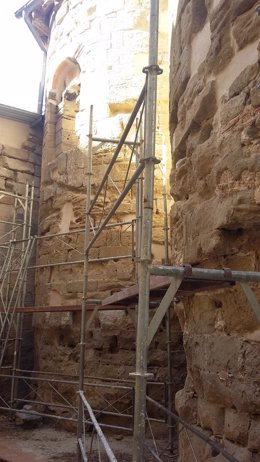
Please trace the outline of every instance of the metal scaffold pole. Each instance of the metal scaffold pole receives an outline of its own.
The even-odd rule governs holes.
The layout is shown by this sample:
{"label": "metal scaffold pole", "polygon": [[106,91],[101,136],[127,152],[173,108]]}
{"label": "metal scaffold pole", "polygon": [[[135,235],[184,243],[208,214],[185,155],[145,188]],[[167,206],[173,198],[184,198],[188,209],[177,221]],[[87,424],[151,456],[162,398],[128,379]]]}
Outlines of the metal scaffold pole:
{"label": "metal scaffold pole", "polygon": [[[26,245],[26,240],[30,239],[31,234],[32,222],[33,207],[34,201],[34,183],[29,189],[29,185],[27,183],[26,188],[26,197],[24,207],[24,213],[22,229],[21,254],[23,259],[25,253]],[[16,373],[16,369],[20,367],[21,355],[22,340],[23,330],[23,314],[16,313],[16,335],[14,351],[13,362],[13,375],[17,374]],[[25,301],[26,295],[28,266],[29,260],[28,260],[25,273],[21,292],[18,299],[17,304],[21,306],[25,306]],[[13,377],[11,387],[11,403],[14,403],[18,397],[18,380]]]}
{"label": "metal scaffold pole", "polygon": [[141,161],[145,163],[144,176],[144,204],[142,220],[141,253],[139,267],[139,295],[136,350],[135,394],[134,433],[133,462],[140,462],[144,461],[146,402],[147,362],[149,309],[150,276],[149,271],[149,262],[151,262],[152,222],[154,194],[154,165],[158,162],[155,155],[156,113],[157,87],[157,75],[162,72],[157,65],[158,46],[159,0],[151,0],[150,5],[150,26],[149,49],[149,65],[143,70],[147,75],[147,82],[145,102],[145,108],[144,159]]}
{"label": "metal scaffold pole", "polygon": [[[87,169],[86,174],[87,178],[86,199],[85,235],[84,244],[84,259],[83,282],[83,295],[82,300],[81,323],[80,352],[79,375],[79,391],[83,393],[84,381],[85,359],[86,323],[87,300],[88,284],[89,251],[89,248],[91,225],[89,211],[91,200],[91,188],[92,166],[92,148],[93,126],[93,106],[90,106],[89,129],[89,140],[87,158]],[[78,425],[77,432],[78,446],[81,439],[83,433],[84,419],[84,413],[81,401],[79,398],[78,415]],[[79,445],[78,448],[78,461],[82,461],[82,453]]]}

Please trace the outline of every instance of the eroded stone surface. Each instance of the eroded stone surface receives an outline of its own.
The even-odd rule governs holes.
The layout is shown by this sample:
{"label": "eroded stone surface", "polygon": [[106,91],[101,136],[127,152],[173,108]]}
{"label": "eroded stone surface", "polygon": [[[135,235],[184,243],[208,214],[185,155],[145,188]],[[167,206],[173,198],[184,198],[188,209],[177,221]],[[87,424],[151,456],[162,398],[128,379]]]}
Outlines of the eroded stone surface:
{"label": "eroded stone surface", "polygon": [[[85,226],[86,177],[86,151],[88,147],[88,132],[89,106],[93,103],[93,135],[110,139],[119,139],[126,125],[145,80],[142,70],[148,60],[148,35],[149,1],[130,0],[111,1],[65,0],[57,11],[53,24],[48,52],[47,73],[47,91],[48,97],[45,120],[39,229],[42,235],[73,231]],[[86,362],[86,374],[90,375],[129,379],[129,373],[135,371],[135,330],[132,319],[123,311],[99,312],[87,335]],[[88,298],[102,299],[132,284],[136,278],[136,269],[133,259],[117,260],[121,256],[132,256],[132,225],[128,224],[108,229],[99,236],[90,252],[91,262],[88,269]],[[35,316],[37,360],[40,370],[58,369],[71,374],[78,373],[80,317],[79,313],[58,314],[48,313]],[[83,265],[77,265],[43,268],[37,273],[36,290],[38,305],[64,305],[82,304]],[[167,165],[168,127],[168,80],[167,1],[160,1],[161,24],[160,29],[159,62],[165,73],[159,77],[156,146],[156,156],[164,158]],[[45,239],[38,244],[38,264],[43,265],[50,263],[83,259],[84,233],[76,233],[61,239]],[[118,192],[124,188],[130,150],[124,147],[111,173],[107,186],[103,190],[91,215],[93,226],[99,225],[118,198]],[[155,260],[161,262],[164,257],[162,174],[157,165],[155,176],[154,231],[152,251]],[[108,142],[104,144],[93,142],[93,174],[91,178],[92,198],[96,193],[113,153],[114,146]],[[154,339],[148,361],[150,369],[158,380],[164,380],[167,373],[165,331],[164,326]],[[136,192],[134,188],[117,210],[113,222],[131,221],[135,217],[136,205]],[[183,352],[173,353],[175,368],[182,369],[176,376],[175,389],[180,387],[185,369]],[[92,389],[88,396],[93,407],[105,406],[102,396]],[[181,350],[180,328],[177,321],[175,338],[176,350]],[[68,386],[64,391],[68,399],[75,399],[75,387]],[[50,390],[42,385],[39,392],[49,402]],[[111,399],[111,389],[103,392],[106,399]],[[133,174],[135,167],[134,161],[128,174],[128,179]],[[132,128],[128,139],[134,140],[135,132]],[[119,406],[127,407],[129,396]],[[114,390],[114,400],[119,393]],[[162,396],[162,390],[154,396]]]}
{"label": "eroded stone surface", "polygon": [[[171,217],[172,228],[173,262],[220,268],[225,267],[250,271],[259,271],[259,183],[260,179],[259,148],[260,135],[259,124],[259,80],[260,76],[259,59],[260,19],[255,10],[256,1],[193,1],[180,2],[179,15],[173,37],[171,70],[170,119],[171,123],[173,167],[171,178],[171,190],[175,201]],[[191,393],[197,404],[197,424],[213,433],[213,437],[220,436],[226,448],[240,460],[247,461],[259,456],[255,415],[260,410],[259,341],[259,323],[239,288],[203,295],[197,295],[176,307],[184,333],[184,341],[188,366],[188,380],[183,391],[178,393],[177,402],[180,414],[190,405]],[[194,20],[191,13],[194,2],[200,12],[202,30],[186,35],[185,44],[182,38],[185,34],[183,25],[192,24]],[[189,461],[194,459],[183,431],[180,438],[180,461]],[[204,445],[194,441],[196,456],[201,460],[222,460],[221,456],[210,457]],[[187,420],[194,423],[194,412],[186,413]],[[200,39],[202,53],[200,58],[191,54],[200,49]],[[184,46],[189,51],[183,61]],[[259,290],[255,287],[256,294],[259,298]],[[210,42],[206,52],[206,41]],[[205,18],[205,5],[208,13]]]}

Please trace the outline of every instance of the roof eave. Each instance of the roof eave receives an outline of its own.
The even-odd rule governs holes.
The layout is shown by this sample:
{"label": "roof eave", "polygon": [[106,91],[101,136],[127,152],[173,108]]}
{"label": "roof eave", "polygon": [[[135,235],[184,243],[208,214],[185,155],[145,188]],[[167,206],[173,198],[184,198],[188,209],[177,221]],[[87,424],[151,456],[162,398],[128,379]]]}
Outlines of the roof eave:
{"label": "roof eave", "polygon": [[30,126],[34,126],[41,122],[43,120],[43,116],[42,115],[38,113],[32,112],[11,106],[5,105],[0,103],[0,118],[3,118],[23,123],[29,124]]}

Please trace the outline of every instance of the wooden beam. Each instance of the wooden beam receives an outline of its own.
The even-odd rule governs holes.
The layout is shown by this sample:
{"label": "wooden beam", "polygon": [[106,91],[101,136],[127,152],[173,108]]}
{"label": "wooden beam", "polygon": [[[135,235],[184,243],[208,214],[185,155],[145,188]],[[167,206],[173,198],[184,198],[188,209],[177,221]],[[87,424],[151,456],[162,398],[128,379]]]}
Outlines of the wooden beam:
{"label": "wooden beam", "polygon": [[[81,310],[81,305],[63,305],[59,306],[39,306],[19,307],[15,308],[15,312],[20,313],[33,313],[56,312],[80,312]],[[119,305],[109,305],[104,307],[101,305],[94,304],[91,304],[87,305],[87,311],[93,311],[98,305],[100,311],[111,310],[125,310],[125,306]],[[3,308],[0,308],[0,313],[4,312]]]}

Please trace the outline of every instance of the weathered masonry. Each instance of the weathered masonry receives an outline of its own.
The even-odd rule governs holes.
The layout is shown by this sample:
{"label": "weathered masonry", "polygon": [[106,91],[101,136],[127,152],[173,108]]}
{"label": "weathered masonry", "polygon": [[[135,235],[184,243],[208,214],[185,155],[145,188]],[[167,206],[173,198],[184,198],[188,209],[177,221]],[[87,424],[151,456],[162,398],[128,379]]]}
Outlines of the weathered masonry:
{"label": "weathered masonry", "polygon": [[[78,462],[86,459],[90,443],[87,429],[94,429],[110,461],[120,460],[121,455],[109,445],[101,429],[133,434],[130,459],[137,462],[151,459],[165,461],[171,456],[180,462],[203,461],[258,462],[260,457],[260,386],[259,231],[260,177],[259,173],[260,107],[260,18],[257,0],[179,0],[177,20],[173,28],[171,51],[168,45],[170,6],[166,0],[45,0],[30,0],[15,14],[25,19],[46,56],[44,117],[6,107],[0,107],[2,148],[0,182],[3,216],[1,244],[3,264],[0,273],[2,351],[0,377],[5,382],[3,410],[13,411],[16,405],[31,404],[40,414],[54,418],[73,431],[77,428]],[[21,352],[28,330],[33,326],[34,346],[27,363]],[[168,207],[171,236],[168,243]]]}
{"label": "weathered masonry", "polygon": [[[170,127],[172,139],[173,168],[171,178],[172,193],[175,201],[171,214],[173,262],[186,262],[200,266],[259,271],[259,253],[260,121],[259,58],[260,18],[255,9],[257,1],[199,1],[180,1],[177,21],[173,36],[171,66]],[[176,395],[176,404],[179,415],[200,426],[216,439],[224,439],[226,445],[240,461],[253,460],[260,447],[259,394],[260,376],[259,370],[260,336],[259,323],[247,304],[242,290],[234,288],[228,291],[218,291],[212,295],[204,294],[191,298],[177,309],[183,329],[188,372],[184,389]],[[181,460],[192,460],[186,437],[182,431],[180,439]],[[207,460],[204,443],[193,440],[198,460]]]}

